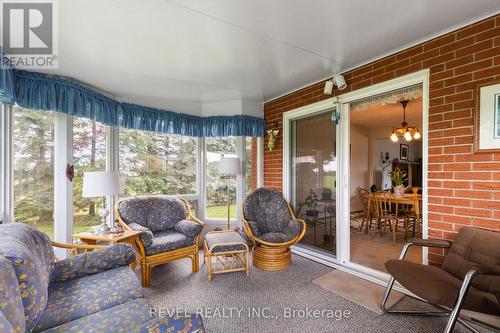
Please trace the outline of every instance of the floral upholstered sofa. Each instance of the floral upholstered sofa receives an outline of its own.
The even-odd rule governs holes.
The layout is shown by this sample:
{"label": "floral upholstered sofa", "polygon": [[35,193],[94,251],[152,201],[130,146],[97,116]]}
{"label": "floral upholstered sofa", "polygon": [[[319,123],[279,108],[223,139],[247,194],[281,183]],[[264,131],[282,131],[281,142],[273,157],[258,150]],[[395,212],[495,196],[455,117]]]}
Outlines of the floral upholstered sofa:
{"label": "floral upholstered sofa", "polygon": [[200,316],[179,319],[151,317],[152,311],[143,295],[139,281],[128,265],[135,260],[135,254],[132,248],[125,244],[119,244],[56,261],[51,242],[47,235],[28,225],[16,223],[0,225],[0,333],[25,332],[204,332]]}

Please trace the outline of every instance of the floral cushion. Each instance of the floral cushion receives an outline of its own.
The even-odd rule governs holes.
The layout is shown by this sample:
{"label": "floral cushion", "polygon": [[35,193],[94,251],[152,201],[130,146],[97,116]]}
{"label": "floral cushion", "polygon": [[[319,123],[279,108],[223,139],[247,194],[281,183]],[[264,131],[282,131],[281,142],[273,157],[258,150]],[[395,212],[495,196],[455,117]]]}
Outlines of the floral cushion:
{"label": "floral cushion", "polygon": [[302,223],[297,220],[292,219],[292,220],[289,221],[287,226],[283,229],[284,233],[288,235],[292,238],[293,238],[301,232],[303,227]]}
{"label": "floral cushion", "polygon": [[272,232],[261,235],[260,239],[272,243],[281,243],[286,242],[293,239],[296,236],[278,232]]}
{"label": "floral cushion", "polygon": [[260,234],[259,228],[257,222],[253,221],[247,221],[247,223],[253,235],[257,237],[261,235]]}
{"label": "floral cushion", "polygon": [[47,302],[47,291],[55,258],[52,246],[49,237],[45,234],[28,225],[20,223],[9,223],[0,225],[0,254],[10,260],[15,271],[24,308],[24,313],[26,321],[26,331],[30,332],[36,324],[42,314]]}
{"label": "floral cushion", "polygon": [[244,215],[246,220],[254,221],[257,225],[259,234],[274,233],[284,232],[288,227],[289,221],[293,219],[293,218],[288,208],[288,205],[282,194],[274,189],[261,187],[251,192],[245,199],[243,206]]}
{"label": "floral cushion", "polygon": [[153,233],[158,231],[170,229],[174,227],[175,223],[187,217],[187,209],[182,201],[174,197],[162,195],[152,195],[148,196],[139,196],[124,199],[118,203],[118,209],[120,216],[125,223],[129,224],[134,222],[150,229]]}
{"label": "floral cushion", "polygon": [[[8,328],[9,325],[13,332],[25,332],[25,325],[24,310],[18,283],[13,266],[9,260],[2,256],[0,256],[0,317],[0,332],[10,332]],[[2,317],[5,322],[3,327],[2,325]]]}
{"label": "floral cushion", "polygon": [[97,312],[105,310],[134,299],[143,298],[142,289],[136,276],[127,265],[116,268],[107,270],[103,272],[52,284],[50,285],[47,306],[42,316],[35,327],[35,331],[39,331],[64,324],[73,320],[87,316]]}
{"label": "floral cushion", "polygon": [[116,332],[118,333],[167,332],[166,330],[158,330],[158,320],[150,316],[150,307],[145,298],[139,298],[93,314],[46,330],[41,332],[48,333],[56,333],[79,332],[91,333]]}
{"label": "floral cushion", "polygon": [[133,230],[137,231],[141,231],[141,233],[139,236],[140,239],[143,244],[144,247],[147,247],[151,245],[153,241],[153,234],[150,229],[149,229],[134,222],[128,224],[129,227]]}
{"label": "floral cushion", "polygon": [[[213,232],[211,233],[207,233],[205,237],[206,244],[209,250],[211,249],[213,253],[214,252],[240,251],[245,251],[249,247],[245,246],[246,242],[239,233],[235,232]],[[223,245],[227,243],[234,243],[230,245]],[[235,244],[239,242],[241,244]]]}
{"label": "floral cushion", "polygon": [[182,233],[175,231],[175,229],[169,229],[171,230],[162,231],[154,233],[153,243],[145,249],[147,255],[152,255],[168,251],[186,247],[193,245],[196,239],[188,237]]}
{"label": "floral cushion", "polygon": [[174,229],[178,232],[183,233],[186,237],[190,238],[194,238],[200,234],[202,230],[202,225],[193,221],[187,220],[181,220],[175,224]]}
{"label": "floral cushion", "polygon": [[97,273],[114,268],[130,264],[136,259],[134,251],[130,245],[122,243],[118,243],[109,247],[73,256],[57,262],[55,263],[53,272],[52,281],[59,282],[91,274]]}
{"label": "floral cushion", "polygon": [[22,331],[17,331],[12,327],[10,322],[6,319],[2,312],[0,310],[0,332],[5,333],[15,333],[24,332],[24,330]]}
{"label": "floral cushion", "polygon": [[205,331],[202,321],[201,316],[193,314],[187,318],[163,318],[159,319],[161,331],[159,332],[175,332],[198,333],[204,333]]}

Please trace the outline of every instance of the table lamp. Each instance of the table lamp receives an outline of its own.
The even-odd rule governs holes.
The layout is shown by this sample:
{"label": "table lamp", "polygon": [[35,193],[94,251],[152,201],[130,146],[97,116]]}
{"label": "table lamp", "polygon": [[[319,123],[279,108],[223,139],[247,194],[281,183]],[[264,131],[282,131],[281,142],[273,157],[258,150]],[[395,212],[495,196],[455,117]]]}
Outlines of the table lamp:
{"label": "table lamp", "polygon": [[219,173],[224,176],[227,180],[227,203],[228,215],[227,219],[228,223],[228,231],[230,228],[230,205],[231,201],[230,192],[230,181],[233,175],[237,175],[241,173],[241,165],[239,157],[230,157],[222,156],[219,163]]}
{"label": "table lamp", "polygon": [[110,233],[110,229],[106,221],[106,219],[109,214],[109,210],[106,203],[106,196],[114,195],[118,195],[123,193],[118,172],[96,171],[98,172],[84,172],[83,181],[82,197],[90,198],[91,197],[103,197],[103,206],[99,210],[98,214],[101,219],[101,225],[97,228],[96,233],[102,235]]}

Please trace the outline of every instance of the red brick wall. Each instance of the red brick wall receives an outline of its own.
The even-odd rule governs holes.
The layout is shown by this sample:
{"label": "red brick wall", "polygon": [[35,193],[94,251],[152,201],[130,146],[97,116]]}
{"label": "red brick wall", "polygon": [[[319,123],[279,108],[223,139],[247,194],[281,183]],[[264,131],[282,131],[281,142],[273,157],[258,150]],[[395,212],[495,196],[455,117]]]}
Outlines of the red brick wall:
{"label": "red brick wall", "polygon": [[[477,83],[500,78],[500,14],[368,64],[343,74],[348,84],[348,88],[340,93],[352,91],[426,68],[430,68],[429,115],[429,179],[428,183],[429,205],[429,237],[453,240],[458,230],[466,224],[500,231],[500,153],[473,153],[473,132],[474,88]],[[264,180],[266,186],[282,189],[282,114],[287,111],[331,97],[323,94],[324,83],[320,82],[264,104],[264,114],[267,126],[271,127],[274,122],[278,123],[280,133],[276,149],[270,153],[266,148],[264,158]],[[440,250],[432,250],[428,258],[434,263],[442,262],[444,253]]]}

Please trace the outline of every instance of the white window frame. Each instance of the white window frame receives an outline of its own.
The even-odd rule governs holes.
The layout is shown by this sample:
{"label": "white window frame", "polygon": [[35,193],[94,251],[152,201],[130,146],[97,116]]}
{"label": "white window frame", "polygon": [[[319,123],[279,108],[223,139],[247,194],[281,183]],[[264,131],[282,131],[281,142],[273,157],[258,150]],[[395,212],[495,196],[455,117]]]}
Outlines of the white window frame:
{"label": "white window frame", "polygon": [[[418,84],[422,84],[423,94],[422,152],[422,182],[423,186],[422,201],[422,235],[424,239],[428,238],[428,194],[427,190],[428,168],[428,126],[429,92],[429,69],[419,71],[403,76],[312,104],[292,110],[283,114],[284,129],[283,134],[284,145],[283,152],[283,192],[289,200],[291,190],[289,185],[290,169],[290,129],[288,123],[294,117],[311,114],[330,108],[338,102],[340,114],[340,121],[337,130],[337,139],[340,144],[338,154],[337,188],[339,193],[337,199],[339,203],[337,211],[337,221],[343,221],[337,225],[337,252],[334,256],[297,246],[292,247],[292,251],[303,256],[382,285],[386,285],[389,278],[389,274],[350,261],[350,240],[349,225],[350,217],[349,182],[349,144],[350,140],[349,135],[350,120],[349,109],[349,103],[364,98],[384,93]],[[422,255],[424,264],[428,264],[428,249],[423,248]],[[396,286],[396,290],[407,292],[402,288]]]}
{"label": "white window frame", "polygon": [[[66,164],[73,164],[73,116],[63,113],[53,112],[54,118],[54,234],[54,240],[62,242],[71,242],[73,230],[73,186],[66,176]],[[11,104],[0,103],[1,112],[0,119],[0,176],[0,220],[5,223],[14,221],[13,176],[12,136],[13,132],[13,109]],[[196,138],[197,149],[196,193],[174,196],[188,200],[197,200],[197,216],[211,224],[225,226],[226,219],[205,217],[206,197],[206,147],[204,138]],[[106,171],[119,171],[119,127],[106,125]],[[242,163],[242,174],[237,176],[236,183],[236,204],[239,208],[244,200],[247,179],[246,170],[246,136],[235,137],[237,145],[237,153]],[[263,167],[264,155],[263,138],[257,137],[257,156],[256,160],[257,172],[257,187],[263,186],[264,180]],[[118,196],[111,196],[106,198],[110,209],[107,223],[112,225],[115,219],[113,207],[117,200]],[[241,209],[237,209],[237,214],[232,219],[232,224],[241,225]],[[66,255],[62,251],[61,256]]]}
{"label": "white window frame", "polygon": [[0,108],[0,222],[4,223],[13,222],[13,164],[12,151],[13,120],[12,105],[5,103],[1,103]]}

